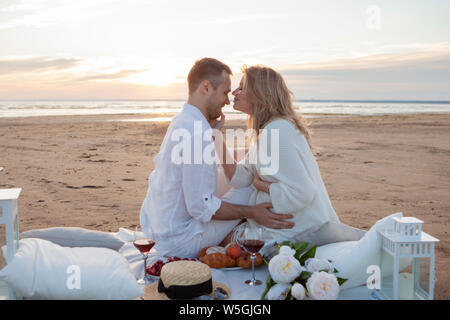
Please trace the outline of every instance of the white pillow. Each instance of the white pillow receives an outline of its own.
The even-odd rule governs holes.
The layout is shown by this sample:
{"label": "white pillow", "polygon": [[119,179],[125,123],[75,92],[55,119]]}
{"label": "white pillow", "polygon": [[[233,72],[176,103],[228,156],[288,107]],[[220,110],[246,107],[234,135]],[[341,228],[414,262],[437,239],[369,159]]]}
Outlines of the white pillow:
{"label": "white pillow", "polygon": [[29,238],[38,238],[50,241],[61,246],[72,247],[102,247],[117,250],[125,243],[112,233],[76,227],[55,227],[53,228],[33,229],[20,234],[20,239]]}
{"label": "white pillow", "polygon": [[85,299],[133,299],[143,295],[143,291],[137,283],[135,277],[131,274],[127,261],[116,251],[105,248],[74,248],[62,247],[51,242],[40,239],[29,238],[20,240],[18,251],[10,263],[0,271],[0,277],[25,298],[36,299]]}
{"label": "white pillow", "polygon": [[[308,248],[310,248],[314,245],[319,246],[330,244],[360,240],[365,235],[366,231],[349,226],[339,222],[329,221],[321,225],[312,227],[287,240],[291,242],[297,242],[301,241],[309,243]],[[280,240],[276,242],[267,242],[261,251],[261,254],[268,260],[277,255],[279,250],[276,244],[281,242],[284,240]]]}
{"label": "white pillow", "polygon": [[320,226],[311,228],[294,237],[293,242],[303,241],[308,242],[313,245],[321,246],[332,243],[347,241],[355,241],[359,240],[367,233],[363,230],[355,228],[340,222],[329,221],[324,224]]}
{"label": "white pillow", "polygon": [[[370,274],[367,273],[367,267],[371,265],[379,265],[381,252],[381,238],[378,234],[378,231],[383,231],[393,222],[392,217],[402,217],[402,213],[400,212],[388,216],[380,220],[358,241],[349,241],[334,243],[318,247],[316,251],[315,257],[324,259],[331,260],[338,271],[340,277],[348,279],[342,286],[341,289],[347,289],[363,285],[365,285]],[[408,265],[411,261],[403,261],[401,264],[401,269]]]}

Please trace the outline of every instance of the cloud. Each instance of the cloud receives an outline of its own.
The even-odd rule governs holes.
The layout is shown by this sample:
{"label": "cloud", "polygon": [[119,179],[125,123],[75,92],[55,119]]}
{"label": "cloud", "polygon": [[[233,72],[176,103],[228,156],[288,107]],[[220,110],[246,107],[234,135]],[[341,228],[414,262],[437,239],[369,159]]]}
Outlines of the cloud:
{"label": "cloud", "polygon": [[146,69],[143,69],[139,70],[122,70],[118,72],[112,73],[106,73],[89,75],[75,79],[77,81],[81,81],[102,80],[113,80],[127,78],[132,75],[143,72],[147,71]]}
{"label": "cloud", "polygon": [[259,21],[263,20],[264,21],[277,19],[286,18],[291,16],[293,15],[287,14],[246,14],[248,15],[244,15],[227,18],[221,19],[216,19],[204,21],[196,21],[191,24],[202,25],[208,24],[206,25],[215,24],[233,24],[252,21]]}
{"label": "cloud", "polygon": [[125,83],[117,81],[94,81],[76,82],[70,81],[62,83],[43,82],[43,83],[30,82],[10,83],[12,84],[0,82],[0,99],[65,99],[63,100],[72,99],[119,99],[123,100],[132,99],[185,99],[187,94],[187,88],[185,83],[175,83],[163,87],[130,83]]}
{"label": "cloud", "polygon": [[435,46],[432,50],[425,50],[416,52],[388,54],[378,54],[350,59],[340,59],[331,61],[283,66],[276,68],[285,78],[289,87],[295,94],[296,98],[339,99],[383,99],[387,98],[400,99],[450,99],[450,94],[448,90],[450,86],[450,43]]}
{"label": "cloud", "polygon": [[80,20],[105,15],[110,9],[110,5],[120,0],[72,1],[68,2],[56,0],[24,0],[20,1],[9,1],[0,7],[0,29],[8,29],[20,27],[28,27],[39,28],[53,26],[62,23],[79,23]]}
{"label": "cloud", "polygon": [[43,1],[36,0],[30,1],[23,0],[21,1],[17,0],[15,1],[4,1],[0,6],[0,11],[5,12],[18,13],[16,12],[32,11],[41,9],[43,5]]}
{"label": "cloud", "polygon": [[56,70],[60,70],[72,68],[78,66],[82,61],[82,59],[74,58],[65,58],[43,57],[31,57],[27,58],[0,58],[0,77],[7,74],[18,73],[24,73],[41,71]]}
{"label": "cloud", "polygon": [[357,58],[332,60],[332,61],[292,65],[280,68],[280,72],[287,76],[293,76],[297,77],[308,76],[319,76],[336,77],[344,75],[373,72],[395,72],[399,74],[410,71],[433,70],[437,73],[450,71],[450,43],[439,47],[438,49],[406,53],[377,54]]}
{"label": "cloud", "polygon": [[[127,78],[135,74],[147,71],[147,69],[125,69],[117,71],[112,71],[118,68],[110,68],[110,72],[105,71],[101,72],[97,71],[93,68],[92,61],[88,61],[84,59],[71,57],[50,57],[45,56],[41,57],[8,57],[0,58],[0,77],[5,78],[13,77],[22,81],[33,79],[39,76],[42,81],[50,80],[52,82],[57,81],[68,82],[74,82],[100,80],[114,80]],[[45,75],[41,74],[46,71]]]}
{"label": "cloud", "polygon": [[[288,65],[270,63],[269,65],[282,74],[296,99],[371,99],[382,100],[386,99],[421,100],[450,100],[450,43],[441,43],[428,46],[414,52],[388,53],[380,53],[344,59],[336,58],[328,61],[292,64]],[[185,75],[181,75],[178,67],[168,72],[166,62],[161,62],[153,65],[149,63],[134,64],[117,60],[109,60],[104,57],[96,59],[88,58],[42,56],[44,57],[8,57],[0,58],[0,98],[4,99],[41,97],[52,98],[131,98],[141,98],[145,99],[160,98],[170,99],[183,97],[187,91],[185,84]],[[166,85],[163,79],[167,75],[180,81]],[[232,81],[240,81],[238,69]],[[281,61],[291,61],[282,57]]]}

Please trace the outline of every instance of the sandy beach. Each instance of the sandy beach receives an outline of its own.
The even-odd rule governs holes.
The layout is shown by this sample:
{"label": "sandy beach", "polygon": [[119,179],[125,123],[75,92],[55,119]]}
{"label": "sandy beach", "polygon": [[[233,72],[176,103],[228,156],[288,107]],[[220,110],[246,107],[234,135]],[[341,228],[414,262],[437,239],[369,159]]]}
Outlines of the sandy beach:
{"label": "sandy beach", "polygon": [[[147,190],[147,177],[154,167],[153,162],[168,126],[167,122],[162,123],[143,121],[114,121],[129,119],[145,120],[149,115],[103,115],[99,116],[67,116],[12,118],[0,118],[0,167],[4,168],[0,173],[0,188],[23,188],[19,203],[20,231],[57,226],[74,226],[106,231],[117,231],[119,227],[132,228],[139,224],[139,210]],[[436,299],[450,299],[450,241],[449,237],[450,197],[450,115],[413,115],[407,116],[347,117],[328,117],[312,119],[313,141],[315,152],[323,178],[336,211],[343,222],[367,231],[378,219],[401,210],[405,216],[413,216],[425,221],[423,230],[440,239],[436,252]],[[228,128],[245,127],[244,120],[226,123]]]}

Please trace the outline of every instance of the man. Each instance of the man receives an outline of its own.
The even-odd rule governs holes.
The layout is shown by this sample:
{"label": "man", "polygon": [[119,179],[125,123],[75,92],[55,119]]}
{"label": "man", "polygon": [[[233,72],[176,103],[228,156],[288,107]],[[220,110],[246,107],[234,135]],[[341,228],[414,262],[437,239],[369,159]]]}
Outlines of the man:
{"label": "man", "polygon": [[203,247],[227,243],[225,239],[232,229],[243,219],[249,218],[268,227],[281,229],[293,227],[293,223],[285,220],[294,217],[288,214],[274,214],[269,210],[272,206],[269,202],[253,206],[238,205],[221,200],[215,194],[217,186],[217,168],[215,162],[207,161],[206,156],[211,156],[211,145],[214,154],[214,144],[211,132],[222,113],[222,108],[230,103],[228,96],[231,90],[231,71],[228,66],[213,58],[205,58],[195,62],[188,76],[189,97],[181,112],[173,120],[167,131],[159,152],[154,160],[155,168],[149,177],[149,188],[140,213],[140,221],[143,231],[155,240],[155,247],[161,255],[195,258]]}

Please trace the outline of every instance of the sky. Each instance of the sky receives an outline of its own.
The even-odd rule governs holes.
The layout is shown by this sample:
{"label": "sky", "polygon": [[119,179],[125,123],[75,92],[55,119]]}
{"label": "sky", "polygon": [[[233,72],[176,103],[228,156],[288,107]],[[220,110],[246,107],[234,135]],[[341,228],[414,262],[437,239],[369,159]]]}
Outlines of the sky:
{"label": "sky", "polygon": [[0,0],[0,99],[185,99],[187,95],[186,77],[195,60],[205,57],[214,57],[229,65],[233,71],[232,89],[237,86],[242,75],[239,69],[244,65],[262,64],[273,68],[282,74],[296,99],[443,100],[450,100],[450,0],[402,0],[374,1],[323,0],[309,1],[297,0],[259,1],[167,0]]}

